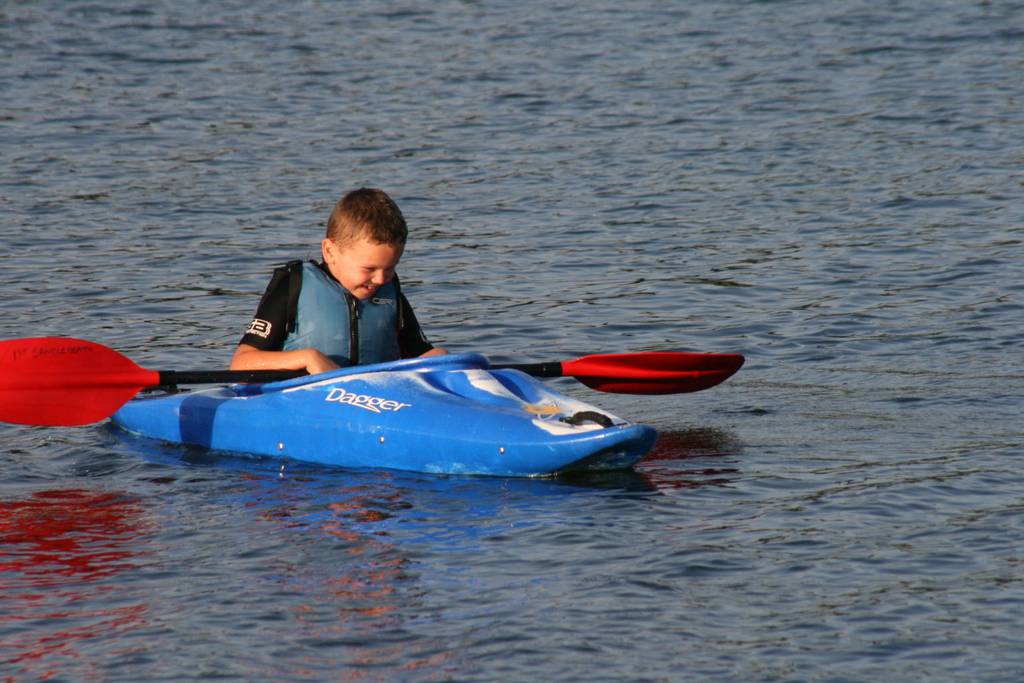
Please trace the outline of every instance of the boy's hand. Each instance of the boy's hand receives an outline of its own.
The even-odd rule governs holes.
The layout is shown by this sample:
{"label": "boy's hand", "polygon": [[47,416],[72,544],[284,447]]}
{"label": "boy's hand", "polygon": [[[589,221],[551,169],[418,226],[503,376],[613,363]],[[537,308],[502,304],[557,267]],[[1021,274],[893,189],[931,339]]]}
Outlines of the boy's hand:
{"label": "boy's hand", "polygon": [[306,354],[305,370],[311,375],[338,369],[340,366],[335,363],[329,358],[316,349],[310,348],[305,350]]}

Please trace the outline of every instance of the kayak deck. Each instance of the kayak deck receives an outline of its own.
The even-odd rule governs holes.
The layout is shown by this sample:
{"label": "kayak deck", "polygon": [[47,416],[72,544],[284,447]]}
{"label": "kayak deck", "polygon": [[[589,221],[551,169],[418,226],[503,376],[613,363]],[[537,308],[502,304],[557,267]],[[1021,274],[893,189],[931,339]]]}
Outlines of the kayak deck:
{"label": "kayak deck", "polygon": [[557,393],[535,379],[517,370],[489,370],[486,358],[477,354],[452,355],[354,367],[275,383],[238,385],[132,399],[113,416],[113,422],[129,432],[162,440],[226,451],[292,459],[352,468],[383,468],[438,473],[514,476],[549,476],[565,472],[627,469],[644,457],[653,445],[657,433],[651,427],[628,423],[591,405]]}

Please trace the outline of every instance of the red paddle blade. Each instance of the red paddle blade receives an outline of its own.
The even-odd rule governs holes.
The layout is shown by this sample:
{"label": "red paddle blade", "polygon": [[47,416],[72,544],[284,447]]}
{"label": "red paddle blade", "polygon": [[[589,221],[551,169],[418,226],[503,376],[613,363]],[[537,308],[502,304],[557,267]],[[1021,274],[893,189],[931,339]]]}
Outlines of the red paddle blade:
{"label": "red paddle blade", "polygon": [[596,390],[611,393],[640,394],[662,394],[687,393],[707,389],[723,382],[740,369],[746,359],[739,354],[686,353],[682,352],[647,352],[640,353],[588,355],[575,360],[562,362],[563,373]]}
{"label": "red paddle blade", "polygon": [[87,424],[105,419],[144,387],[159,384],[159,372],[142,369],[126,357],[111,349],[88,341],[70,338],[43,337],[0,341],[0,421],[40,426],[67,426]]}

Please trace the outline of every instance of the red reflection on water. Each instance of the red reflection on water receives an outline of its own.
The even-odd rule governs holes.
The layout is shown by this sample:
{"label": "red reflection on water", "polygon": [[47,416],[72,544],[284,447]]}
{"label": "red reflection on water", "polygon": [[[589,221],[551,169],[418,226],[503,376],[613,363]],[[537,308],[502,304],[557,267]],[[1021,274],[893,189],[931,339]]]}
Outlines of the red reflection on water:
{"label": "red reflection on water", "polygon": [[[40,680],[69,675],[72,679],[93,678],[98,670],[78,652],[83,642],[140,626],[148,606],[144,603],[110,606],[119,601],[117,586],[106,581],[136,564],[138,539],[145,528],[140,501],[120,494],[73,489],[37,492],[22,500],[0,500],[0,662],[20,666],[15,675],[3,678],[8,682],[29,677]],[[82,671],[84,665],[92,674]]]}
{"label": "red reflection on water", "polygon": [[687,429],[661,432],[650,454],[644,459],[645,463],[657,460],[673,460],[706,456],[736,455],[742,450],[742,446],[732,434],[726,431],[712,428],[693,428]]}
{"label": "red reflection on water", "polygon": [[696,459],[710,463],[712,458],[738,455],[743,447],[730,433],[716,429],[695,428],[684,430],[662,432],[650,454],[643,460],[637,470],[654,487],[660,489],[686,489],[707,486],[726,486],[739,471],[736,467],[723,466],[695,468],[685,461]]}

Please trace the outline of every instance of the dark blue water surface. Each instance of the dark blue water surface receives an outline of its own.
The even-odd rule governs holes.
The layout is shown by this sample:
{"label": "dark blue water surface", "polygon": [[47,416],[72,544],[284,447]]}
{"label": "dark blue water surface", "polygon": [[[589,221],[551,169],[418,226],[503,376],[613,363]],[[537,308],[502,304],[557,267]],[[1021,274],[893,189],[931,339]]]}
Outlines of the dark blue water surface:
{"label": "dark blue water surface", "polygon": [[658,397],[597,394],[564,379],[555,387],[662,431],[654,453],[633,472],[570,480],[505,480],[337,470],[212,454],[129,438],[106,425],[75,428],[0,427],[0,681],[262,680],[659,681],[1006,681],[1024,678],[1024,291],[1024,3],[1005,0],[589,2],[95,2],[3,2],[0,16],[0,338],[69,334],[111,345],[149,368],[198,369],[225,366],[275,263],[315,255],[329,206],[345,191],[365,184],[387,189],[403,208],[413,233],[400,272],[422,323],[435,343],[502,361],[559,360],[589,353],[672,349],[745,353],[749,362],[735,378],[705,393]]}

